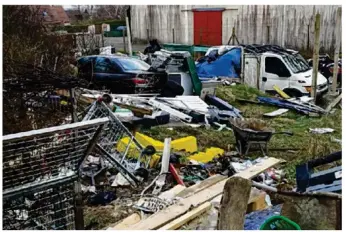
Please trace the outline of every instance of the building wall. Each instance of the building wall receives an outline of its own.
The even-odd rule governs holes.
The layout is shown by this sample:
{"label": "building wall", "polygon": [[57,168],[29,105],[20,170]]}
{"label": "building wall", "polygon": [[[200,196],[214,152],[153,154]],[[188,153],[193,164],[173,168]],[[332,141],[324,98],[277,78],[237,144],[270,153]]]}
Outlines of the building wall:
{"label": "building wall", "polygon": [[[193,26],[193,13],[191,10],[195,8],[225,8],[223,15],[223,31],[222,38],[223,44],[227,44],[232,32],[232,28],[235,27],[236,35],[240,43],[250,44],[253,43],[268,43],[282,45],[296,49],[306,49],[308,45],[312,49],[314,37],[314,20],[313,15],[319,11],[321,14],[321,47],[328,51],[333,50],[335,46],[335,34],[334,36],[336,11],[339,6],[306,6],[298,5],[294,6],[256,5],[232,6],[213,5],[162,5],[148,6],[135,5],[131,7],[131,25],[132,37],[135,39],[147,40],[149,38],[156,38],[165,43],[172,43],[193,44],[194,33]],[[174,30],[174,39],[173,36],[173,28]]]}

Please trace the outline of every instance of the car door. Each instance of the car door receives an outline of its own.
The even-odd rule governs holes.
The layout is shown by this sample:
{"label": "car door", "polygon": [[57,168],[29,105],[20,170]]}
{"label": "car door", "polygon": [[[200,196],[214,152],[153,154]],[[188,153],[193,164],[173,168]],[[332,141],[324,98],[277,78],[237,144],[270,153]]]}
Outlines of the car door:
{"label": "car door", "polygon": [[95,75],[95,79],[98,85],[107,89],[111,89],[118,84],[122,77],[121,74],[121,70],[110,58],[106,57],[97,57],[95,60],[95,66],[94,71]]}
{"label": "car door", "polygon": [[285,64],[280,57],[281,56],[276,55],[272,54],[274,55],[263,55],[261,59],[261,90],[266,91],[274,91],[273,86],[274,85],[276,85],[282,89],[290,88],[289,87],[289,80],[291,76],[291,74],[289,70]]}

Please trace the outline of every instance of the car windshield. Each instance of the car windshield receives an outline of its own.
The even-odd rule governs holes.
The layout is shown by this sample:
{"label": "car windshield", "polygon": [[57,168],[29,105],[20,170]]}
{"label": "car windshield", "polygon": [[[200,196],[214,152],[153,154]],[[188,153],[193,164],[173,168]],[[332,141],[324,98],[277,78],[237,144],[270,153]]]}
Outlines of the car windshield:
{"label": "car windshield", "polygon": [[134,59],[136,58],[131,59],[127,58],[119,58],[118,60],[122,67],[126,70],[135,70],[146,71],[151,67],[148,64],[140,60]]}
{"label": "car windshield", "polygon": [[311,69],[311,68],[306,60],[299,54],[294,54],[296,55],[284,55],[283,57],[284,61],[285,61],[292,71],[294,73],[306,72],[307,71]]}

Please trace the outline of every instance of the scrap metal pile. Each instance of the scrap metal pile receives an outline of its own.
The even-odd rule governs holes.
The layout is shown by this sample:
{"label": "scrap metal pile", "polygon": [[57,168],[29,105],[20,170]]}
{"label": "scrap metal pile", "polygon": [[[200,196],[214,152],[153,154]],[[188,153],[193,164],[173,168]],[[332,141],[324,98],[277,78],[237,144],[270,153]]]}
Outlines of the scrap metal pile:
{"label": "scrap metal pile", "polygon": [[[289,132],[276,132],[264,121],[243,117],[241,111],[218,97],[207,94],[203,100],[198,96],[160,97],[156,95],[124,95],[106,94],[101,92],[85,90],[80,97],[91,103],[80,116],[80,123],[66,124],[61,126],[11,135],[4,138],[4,214],[6,229],[67,229],[82,228],[78,211],[73,211],[76,197],[81,191],[84,203],[90,206],[106,205],[120,198],[119,192],[122,187],[130,186],[135,193],[139,193],[136,197],[128,193],[132,199],[128,206],[142,213],[141,217],[136,213],[128,217],[137,219],[129,225],[126,218],[110,229],[124,229],[124,223],[127,229],[177,229],[200,214],[212,208],[210,218],[213,212],[218,211],[225,183],[228,178],[237,176],[253,181],[254,186],[277,191],[276,187],[286,183],[285,173],[279,169],[273,169],[283,160],[268,157],[268,143],[274,134],[293,135]],[[204,151],[199,151],[196,138],[192,136],[173,140],[169,138],[159,141],[135,131],[137,126],[151,127],[165,124],[167,126],[182,125],[196,127],[203,126],[212,130],[231,130],[236,140],[236,151],[231,152],[215,147],[208,148]],[[269,196],[262,191],[252,187],[248,205],[252,204],[250,212],[256,210],[262,210],[271,205]],[[292,103],[314,112],[318,112],[317,106],[304,102],[304,98],[286,100]],[[246,156],[251,150],[262,151],[263,157],[253,160],[249,160]],[[278,98],[269,98],[273,101],[283,101]]]}

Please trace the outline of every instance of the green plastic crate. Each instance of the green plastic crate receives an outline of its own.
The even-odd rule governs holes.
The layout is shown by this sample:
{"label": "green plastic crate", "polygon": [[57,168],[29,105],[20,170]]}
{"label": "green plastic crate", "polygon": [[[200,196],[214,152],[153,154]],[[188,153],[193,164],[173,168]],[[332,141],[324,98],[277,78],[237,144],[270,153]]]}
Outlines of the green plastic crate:
{"label": "green plastic crate", "polygon": [[273,216],[268,219],[261,225],[260,230],[301,230],[300,226],[294,222],[287,218],[283,216]]}

